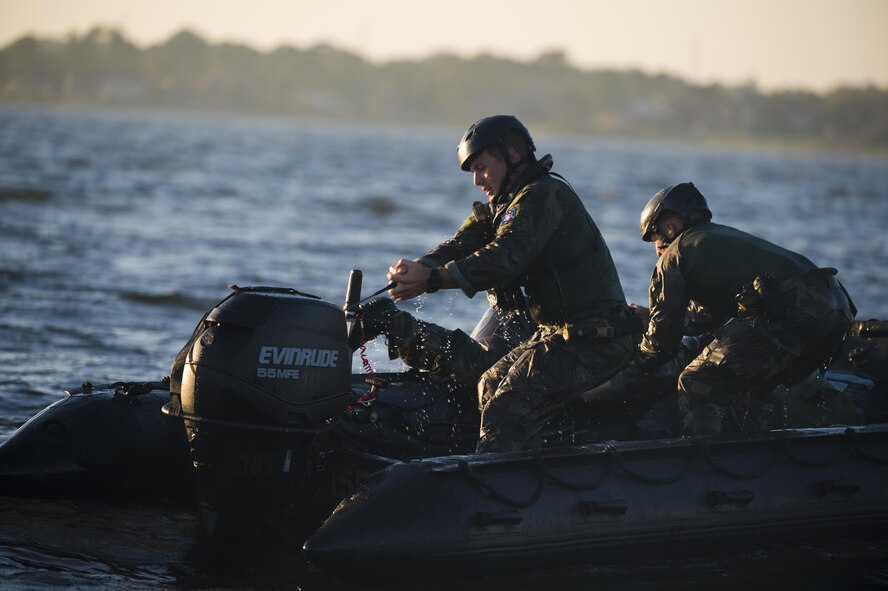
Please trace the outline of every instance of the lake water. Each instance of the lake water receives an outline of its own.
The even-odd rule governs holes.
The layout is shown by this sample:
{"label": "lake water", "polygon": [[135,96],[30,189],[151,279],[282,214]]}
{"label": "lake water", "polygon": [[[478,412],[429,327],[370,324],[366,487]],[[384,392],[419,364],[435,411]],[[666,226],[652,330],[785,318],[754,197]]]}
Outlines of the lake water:
{"label": "lake water", "polygon": [[[94,383],[156,379],[169,374],[171,361],[205,311],[228,293],[227,284],[289,286],[341,303],[350,269],[363,269],[365,294],[384,286],[386,268],[400,257],[418,257],[452,234],[482,195],[456,166],[455,147],[463,129],[421,129],[374,125],[349,125],[257,118],[213,118],[190,115],[1,109],[0,114],[0,440],[41,409],[87,378]],[[638,215],[650,196],[665,185],[692,180],[706,195],[718,221],[748,230],[808,256],[821,266],[834,266],[859,308],[859,318],[888,318],[885,280],[888,275],[888,159],[539,135],[535,139],[540,152],[554,154],[555,169],[570,180],[608,240],[629,301],[644,303],[655,254],[638,235]],[[87,502],[56,502],[8,499],[0,501],[0,587],[12,589],[75,588],[229,588],[350,589],[304,564],[294,549],[226,569],[206,568],[193,552],[193,515],[163,509]],[[501,583],[502,588],[744,588],[776,582],[783,589],[882,588],[888,584],[887,548],[858,541],[806,548],[768,547],[721,563],[653,564],[641,569],[557,573]],[[450,291],[424,297],[404,306],[426,320],[469,331],[487,303]],[[399,369],[378,345],[370,345],[370,358],[376,369]]]}

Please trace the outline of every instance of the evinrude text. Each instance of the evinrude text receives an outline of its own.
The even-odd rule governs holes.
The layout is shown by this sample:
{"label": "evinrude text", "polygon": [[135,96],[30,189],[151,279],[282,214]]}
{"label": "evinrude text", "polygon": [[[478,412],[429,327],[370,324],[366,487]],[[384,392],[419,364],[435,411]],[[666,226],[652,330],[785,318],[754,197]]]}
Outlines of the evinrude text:
{"label": "evinrude text", "polygon": [[257,377],[266,378],[300,379],[300,370],[295,367],[336,367],[338,363],[339,351],[330,349],[323,349],[287,347],[261,346],[257,363],[266,366],[270,365],[275,367],[257,367]]}

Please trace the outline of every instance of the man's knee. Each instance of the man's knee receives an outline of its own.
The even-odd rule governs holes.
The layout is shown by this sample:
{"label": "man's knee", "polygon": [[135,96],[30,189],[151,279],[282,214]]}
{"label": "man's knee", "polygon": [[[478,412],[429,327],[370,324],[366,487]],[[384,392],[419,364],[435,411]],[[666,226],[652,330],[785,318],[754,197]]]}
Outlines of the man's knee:
{"label": "man's knee", "polygon": [[410,329],[401,336],[389,336],[390,357],[394,358],[399,357],[407,364],[414,368],[427,370],[446,377],[451,377],[462,383],[471,384],[478,382],[480,375],[495,362],[497,358],[460,330],[451,330],[423,321],[412,319]]}

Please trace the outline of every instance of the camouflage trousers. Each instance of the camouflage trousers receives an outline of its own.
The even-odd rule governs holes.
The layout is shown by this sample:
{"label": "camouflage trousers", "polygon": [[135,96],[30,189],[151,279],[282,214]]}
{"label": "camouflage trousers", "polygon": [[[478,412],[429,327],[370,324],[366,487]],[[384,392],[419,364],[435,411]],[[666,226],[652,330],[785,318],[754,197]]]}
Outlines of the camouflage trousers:
{"label": "camouflage trousers", "polygon": [[582,392],[606,381],[623,368],[631,358],[637,345],[637,338],[630,336],[603,338],[590,337],[566,339],[560,327],[541,327],[532,337],[511,351],[483,374],[478,384],[479,407],[481,411],[480,435],[477,452],[505,452],[542,447],[542,430],[563,410],[566,403],[572,400]]}
{"label": "camouflage trousers", "polygon": [[682,433],[686,435],[735,431],[741,432],[766,430],[772,421],[773,407],[771,393],[778,384],[793,384],[809,375],[839,350],[853,318],[849,301],[833,276],[822,274],[781,283],[781,297],[785,306],[785,315],[778,320],[768,320],[762,317],[735,318],[716,331],[713,340],[681,373],[678,380],[678,403],[682,418]]}
{"label": "camouflage trousers", "polygon": [[392,323],[388,331],[389,355],[393,358],[399,357],[413,368],[431,371],[467,384],[477,383],[481,422],[478,452],[511,451],[542,446],[541,430],[563,409],[565,404],[583,391],[605,382],[627,364],[637,345],[637,337],[596,338],[590,337],[565,340],[561,328],[547,327],[538,329],[531,337],[509,351],[507,344],[510,339],[492,339],[482,344],[459,330],[451,330],[416,319],[403,312]]}
{"label": "camouflage trousers", "polygon": [[417,319],[408,313],[400,311],[389,320],[385,331],[388,338],[389,358],[394,359],[399,358],[411,367],[432,372],[468,385],[475,385],[483,373],[513,348],[528,338],[533,332],[526,322],[520,321],[513,313],[498,313],[491,308],[479,322],[471,337],[460,330],[452,330]]}

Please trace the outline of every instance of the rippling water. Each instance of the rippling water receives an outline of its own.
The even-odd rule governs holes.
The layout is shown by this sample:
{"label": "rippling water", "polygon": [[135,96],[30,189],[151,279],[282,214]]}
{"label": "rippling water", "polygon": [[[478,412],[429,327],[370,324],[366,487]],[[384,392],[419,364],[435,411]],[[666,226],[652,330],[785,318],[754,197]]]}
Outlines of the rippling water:
{"label": "rippling water", "polygon": [[[387,266],[399,258],[419,256],[452,233],[481,195],[455,164],[455,144],[463,130],[416,129],[385,126],[349,126],[268,119],[229,119],[186,116],[2,109],[0,121],[0,439],[80,381],[148,380],[168,375],[171,361],[205,311],[228,293],[227,284],[291,286],[336,302],[342,301],[350,268],[363,269],[365,293],[383,286]],[[805,254],[821,266],[835,266],[864,318],[888,318],[888,301],[884,296],[888,257],[884,229],[888,216],[888,161],[874,158],[726,149],[629,141],[538,136],[539,150],[554,154],[556,167],[573,184],[608,239],[629,300],[643,303],[655,253],[637,234],[640,209],[658,188],[692,179],[708,198],[718,220],[750,231]],[[138,506],[11,500],[0,502],[0,571],[6,588],[345,588],[300,563],[296,549],[236,571],[204,571],[191,553],[192,516]],[[773,548],[721,564],[653,565],[646,571],[588,571],[508,582],[507,587],[580,589],[594,580],[600,588],[670,588],[669,579],[680,587],[749,586],[776,579],[789,589],[800,576],[812,589],[888,586],[884,547],[855,543],[823,548]],[[423,319],[469,330],[487,302],[448,292],[419,299],[413,306]],[[378,347],[370,353],[375,367],[397,369]]]}

